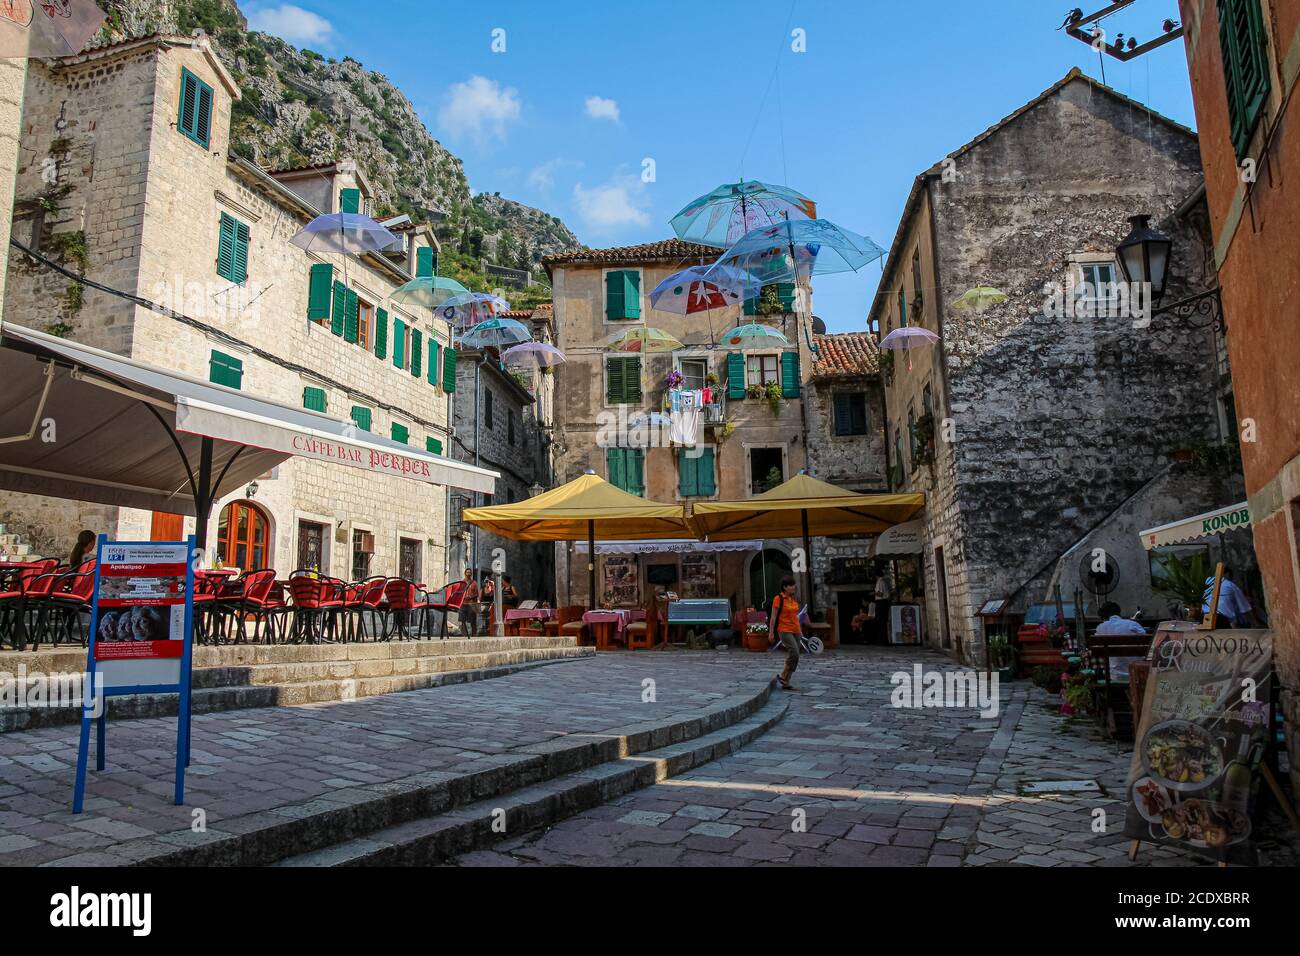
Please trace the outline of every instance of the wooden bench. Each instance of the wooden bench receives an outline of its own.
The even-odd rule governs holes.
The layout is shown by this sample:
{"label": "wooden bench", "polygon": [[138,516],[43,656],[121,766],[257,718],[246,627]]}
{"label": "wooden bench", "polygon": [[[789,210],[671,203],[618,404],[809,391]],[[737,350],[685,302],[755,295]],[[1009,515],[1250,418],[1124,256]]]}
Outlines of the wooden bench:
{"label": "wooden bench", "polygon": [[1134,717],[1128,691],[1129,682],[1126,668],[1119,674],[1111,662],[1119,659],[1144,660],[1154,638],[1150,635],[1094,635],[1087,636],[1087,647],[1093,673],[1094,701],[1099,724],[1109,735],[1118,739],[1131,739],[1134,732]]}

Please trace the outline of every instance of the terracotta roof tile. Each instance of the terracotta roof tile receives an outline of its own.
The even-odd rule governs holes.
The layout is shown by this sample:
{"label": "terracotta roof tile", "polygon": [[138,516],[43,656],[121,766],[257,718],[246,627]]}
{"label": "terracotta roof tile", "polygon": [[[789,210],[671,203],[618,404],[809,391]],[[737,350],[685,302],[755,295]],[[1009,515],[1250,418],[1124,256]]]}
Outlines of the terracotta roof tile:
{"label": "terracotta roof tile", "polygon": [[847,333],[814,335],[814,341],[818,348],[818,357],[813,366],[812,373],[813,380],[869,376],[879,374],[879,352],[873,337],[864,331]]}
{"label": "terracotta roof tile", "polygon": [[543,264],[548,268],[560,264],[586,264],[633,263],[663,261],[681,262],[683,266],[698,262],[702,257],[707,261],[715,260],[722,250],[712,247],[673,238],[657,242],[601,249],[584,248],[550,255],[543,258]]}

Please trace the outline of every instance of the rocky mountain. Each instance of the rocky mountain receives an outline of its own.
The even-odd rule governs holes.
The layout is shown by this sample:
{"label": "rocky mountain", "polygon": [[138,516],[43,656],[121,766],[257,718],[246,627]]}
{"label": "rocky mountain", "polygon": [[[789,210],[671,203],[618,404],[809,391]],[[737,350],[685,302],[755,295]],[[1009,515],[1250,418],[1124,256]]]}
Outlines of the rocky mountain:
{"label": "rocky mountain", "polygon": [[502,265],[537,270],[542,255],[579,246],[578,238],[556,217],[492,193],[472,197],[461,160],[430,135],[409,101],[383,74],[369,70],[348,55],[338,61],[308,49],[298,50],[277,37],[247,29],[247,21],[233,0],[98,0],[109,16],[102,40],[112,41],[157,30],[190,34],[201,29],[213,39],[217,53],[242,89],[243,99],[234,106],[232,151],[265,167],[275,168],[325,162],[350,155],[362,168],[374,190],[378,214],[406,213],[418,220],[434,219],[445,251],[459,260],[457,272],[473,278],[482,257]]}

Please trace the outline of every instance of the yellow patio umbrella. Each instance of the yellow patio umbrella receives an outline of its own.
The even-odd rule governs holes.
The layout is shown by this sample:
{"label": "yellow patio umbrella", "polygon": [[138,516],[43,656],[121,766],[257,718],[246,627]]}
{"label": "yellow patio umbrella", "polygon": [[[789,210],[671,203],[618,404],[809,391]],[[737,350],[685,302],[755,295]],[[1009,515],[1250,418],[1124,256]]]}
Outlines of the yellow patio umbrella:
{"label": "yellow patio umbrella", "polygon": [[645,354],[671,352],[684,347],[682,342],[666,331],[653,327],[637,326],[614,334],[607,341],[607,346],[614,351]]}
{"label": "yellow patio umbrella", "polygon": [[755,538],[781,538],[802,537],[806,558],[805,585],[809,607],[813,607],[810,536],[879,533],[918,514],[924,508],[925,496],[919,493],[879,494],[859,494],[801,473],[773,489],[745,500],[700,502],[693,505],[690,521],[700,537],[715,541]]}
{"label": "yellow patio umbrella", "polygon": [[590,581],[590,607],[595,609],[595,540],[691,539],[697,537],[687,523],[684,506],[651,501],[623,491],[589,471],[566,484],[521,502],[468,509],[463,512],[464,521],[508,539],[530,541],[564,541],[587,540]]}

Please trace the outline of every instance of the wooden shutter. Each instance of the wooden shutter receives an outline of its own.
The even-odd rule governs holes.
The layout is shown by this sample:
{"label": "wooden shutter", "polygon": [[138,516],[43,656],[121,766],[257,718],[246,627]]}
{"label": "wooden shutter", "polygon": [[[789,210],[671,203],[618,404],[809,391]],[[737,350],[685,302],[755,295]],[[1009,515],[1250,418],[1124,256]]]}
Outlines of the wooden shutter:
{"label": "wooden shutter", "polygon": [[351,343],[356,343],[358,339],[359,311],[359,298],[355,290],[348,288],[345,294],[345,312],[344,335],[345,340]]}
{"label": "wooden shutter", "polygon": [[609,483],[625,491],[625,467],[624,448],[607,448],[607,474]]}
{"label": "wooden shutter", "polygon": [[757,307],[760,294],[755,295],[745,299],[743,303],[743,314],[747,316],[755,316],[757,313]]}
{"label": "wooden shutter", "polygon": [[250,231],[248,225],[235,220],[234,273],[232,280],[238,284],[242,284],[248,280],[248,257],[250,238]]}
{"label": "wooden shutter", "polygon": [[1263,24],[1259,0],[1218,0],[1221,53],[1224,62],[1225,82],[1229,108],[1230,134],[1237,157],[1242,159],[1248,150],[1251,137],[1264,110],[1271,84],[1267,52],[1267,39]]}
{"label": "wooden shutter", "polygon": [[440,347],[438,342],[430,335],[428,342],[428,346],[429,352],[427,364],[427,379],[429,384],[436,386],[438,383],[438,378],[440,358],[439,351]]}
{"label": "wooden shutter", "polygon": [[416,252],[416,277],[432,277],[435,273],[435,260],[434,249],[431,247],[417,247]]}
{"label": "wooden shutter", "polygon": [[335,280],[333,286],[333,298],[331,320],[331,331],[336,335],[342,336],[344,332],[347,296],[348,289],[342,282]]}
{"label": "wooden shutter", "polygon": [[405,444],[409,442],[409,430],[407,426],[394,422],[391,425],[391,435],[392,439]]}
{"label": "wooden shutter", "polygon": [[606,272],[606,320],[620,320],[625,318],[625,287],[623,279],[623,273],[618,271]]}
{"label": "wooden shutter", "polygon": [[353,406],[351,412],[351,417],[354,423],[360,428],[366,431],[370,431],[371,427],[371,409],[361,406]]}
{"label": "wooden shutter", "polygon": [[223,211],[220,215],[219,224],[219,238],[216,271],[221,277],[234,281],[234,268],[236,233],[236,221]]}
{"label": "wooden shutter", "polygon": [[866,394],[860,393],[852,397],[850,404],[852,433],[865,435],[867,431]]}
{"label": "wooden shutter", "polygon": [[795,311],[794,306],[796,287],[795,283],[791,282],[782,282],[777,284],[777,294],[780,301],[783,312],[788,313],[792,313]]}
{"label": "wooden shutter", "polygon": [[398,368],[405,368],[405,322],[400,319],[394,318],[393,325],[393,335],[392,352],[394,365]]}
{"label": "wooden shutter", "polygon": [[457,353],[453,347],[449,346],[443,350],[443,367],[442,386],[444,391],[450,393],[454,392],[456,388],[456,373]]}
{"label": "wooden shutter", "polygon": [[206,148],[210,145],[211,117],[213,105],[213,89],[187,69],[182,68],[177,125],[179,132]]}
{"label": "wooden shutter", "polygon": [[431,453],[437,455],[442,455],[443,451],[443,446],[441,440],[430,436],[426,438],[426,450]]}
{"label": "wooden shutter", "polygon": [[714,475],[715,452],[713,448],[703,448],[695,461],[696,467],[698,494],[703,497],[711,497],[717,493]]}
{"label": "wooden shutter", "polygon": [[198,108],[196,120],[197,125],[195,131],[197,140],[206,148],[210,145],[211,117],[213,104],[213,92],[211,87],[199,80],[198,99]]}
{"label": "wooden shutter", "polygon": [[850,405],[850,393],[835,393],[833,399],[834,434],[839,435],[847,435],[852,433],[852,415]]}
{"label": "wooden shutter", "polygon": [[619,358],[607,358],[606,363],[607,381],[606,404],[621,404],[624,400],[624,377],[623,360]]}
{"label": "wooden shutter", "polygon": [[628,270],[623,272],[624,284],[624,317],[630,319],[640,318],[641,314],[640,303],[640,273],[635,270]]}
{"label": "wooden shutter", "polygon": [[898,300],[900,323],[899,327],[903,328],[908,326],[907,306],[906,302],[905,292],[901,284],[897,294]]}
{"label": "wooden shutter", "polygon": [[494,394],[491,388],[483,388],[483,413],[484,427],[489,430],[493,429],[494,407]]}
{"label": "wooden shutter", "polygon": [[385,359],[387,351],[388,331],[388,312],[380,307],[376,312],[375,351],[375,356],[380,359]]}
{"label": "wooden shutter", "polygon": [[222,385],[236,389],[242,388],[242,360],[213,349],[210,355],[210,380],[215,384]]}
{"label": "wooden shutter", "polygon": [[304,388],[303,393],[303,406],[308,409],[320,412],[326,412],[326,394],[323,389],[309,386]]}
{"label": "wooden shutter", "polygon": [[800,376],[799,357],[797,352],[782,352],[781,357],[781,385],[783,397],[788,398],[796,398],[800,396]]}
{"label": "wooden shutter", "polygon": [[732,399],[744,399],[746,394],[745,373],[745,362],[743,354],[736,352],[732,352],[727,355],[727,398]]}
{"label": "wooden shutter", "polygon": [[411,343],[409,369],[412,375],[418,378],[421,374],[422,348],[422,334],[419,329],[411,328]]}
{"label": "wooden shutter", "polygon": [[678,492],[681,497],[693,497],[699,495],[697,472],[696,466],[698,459],[690,458],[689,449],[679,449],[677,454],[679,474],[679,485]]}
{"label": "wooden shutter", "polygon": [[642,403],[641,378],[641,358],[637,356],[624,358],[624,379],[623,383],[624,393],[623,401],[630,404],[638,404]]}
{"label": "wooden shutter", "polygon": [[323,321],[328,319],[330,315],[331,293],[333,278],[333,265],[328,263],[317,263],[310,266],[309,278],[308,321]]}
{"label": "wooden shutter", "polygon": [[625,449],[625,466],[627,485],[626,491],[643,498],[645,493],[644,470],[644,449]]}
{"label": "wooden shutter", "polygon": [[361,192],[359,188],[346,188],[341,190],[340,195],[340,212],[355,214],[360,213]]}

